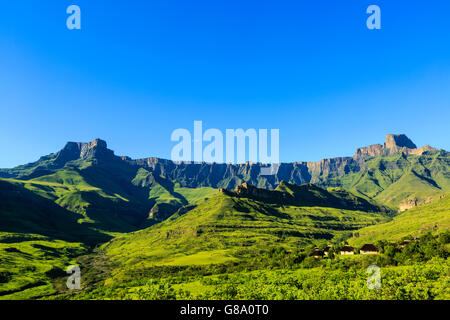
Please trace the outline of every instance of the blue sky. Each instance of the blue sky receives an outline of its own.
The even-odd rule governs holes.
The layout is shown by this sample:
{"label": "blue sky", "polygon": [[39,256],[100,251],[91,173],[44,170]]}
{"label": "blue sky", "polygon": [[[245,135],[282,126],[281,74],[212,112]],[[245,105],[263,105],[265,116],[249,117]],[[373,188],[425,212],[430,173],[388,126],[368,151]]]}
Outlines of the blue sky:
{"label": "blue sky", "polygon": [[[202,120],[204,128],[257,128],[280,128],[280,157],[282,161],[316,161],[328,157],[352,155],[357,147],[383,142],[386,133],[406,133],[418,146],[428,144],[450,150],[450,22],[448,18],[450,2],[446,0],[425,1],[377,0],[308,1],[220,0],[110,1],[74,0],[68,1],[2,0],[0,14],[0,167],[10,167],[36,160],[42,155],[58,151],[68,141],[90,141],[100,136],[118,154],[135,158],[153,156],[168,158],[175,143],[170,141],[171,132],[179,127],[193,130],[193,120]],[[79,5],[82,13],[82,31],[66,29],[66,8],[71,4]],[[373,3],[381,7],[382,30],[368,30],[366,8]]]}

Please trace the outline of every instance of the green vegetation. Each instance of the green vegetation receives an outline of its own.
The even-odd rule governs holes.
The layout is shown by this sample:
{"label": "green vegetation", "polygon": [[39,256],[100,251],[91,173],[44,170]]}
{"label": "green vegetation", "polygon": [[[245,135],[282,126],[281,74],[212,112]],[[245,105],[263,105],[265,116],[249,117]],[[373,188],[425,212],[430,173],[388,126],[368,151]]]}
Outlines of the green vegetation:
{"label": "green vegetation", "polygon": [[[389,220],[386,216],[379,213],[370,213],[332,208],[287,206],[272,204],[245,198],[239,198],[222,193],[218,193],[209,199],[198,204],[198,206],[185,214],[174,216],[165,221],[147,229],[118,237],[114,241],[103,246],[106,255],[110,256],[113,262],[123,264],[122,270],[126,271],[128,267],[144,269],[149,266],[173,264],[177,262],[195,265],[200,256],[202,265],[208,258],[211,263],[221,262],[225,260],[244,259],[268,248],[279,247],[294,250],[317,239],[331,239],[338,235],[342,236],[364,226]],[[116,277],[120,277],[122,271],[118,271]]]}
{"label": "green vegetation", "polygon": [[86,244],[94,244],[108,240],[110,236],[90,228],[86,228],[78,222],[83,216],[75,212],[68,211],[47,198],[42,197],[26,188],[20,183],[13,183],[0,180],[0,232],[10,232],[26,234],[37,234],[68,241],[74,241],[79,242],[80,237]]}
{"label": "green vegetation", "polygon": [[66,269],[69,265],[75,264],[75,257],[88,253],[88,249],[83,245],[79,243],[71,243],[42,236],[29,234],[28,235],[9,233],[0,233],[0,299],[34,299],[53,294],[57,292],[52,283],[54,278],[67,276]]}
{"label": "green vegetation", "polygon": [[421,155],[405,155],[402,153],[395,154],[388,156],[376,157],[365,162],[363,170],[331,178],[320,183],[321,185],[330,186],[339,186],[354,192],[359,195],[379,201],[394,208],[398,208],[399,204],[408,199],[413,199],[419,201],[423,201],[430,197],[436,197],[446,192],[450,191],[450,166],[449,153],[443,150],[432,152],[426,152]]}
{"label": "green vegetation", "polygon": [[366,227],[354,232],[354,237],[348,241],[356,245],[367,243],[374,243],[379,240],[399,240],[403,238],[418,236],[430,231],[436,234],[450,229],[450,195],[448,195],[439,200],[422,206],[416,207],[402,213],[389,222],[377,225]]}
{"label": "green vegetation", "polygon": [[[352,230],[358,229],[365,225],[375,224],[390,219],[385,213],[375,212],[371,213],[345,209],[309,206],[304,207],[280,204],[236,196],[224,191],[198,203],[196,207],[183,214],[176,214],[165,221],[144,230],[134,232],[118,237],[97,249],[90,259],[80,260],[85,269],[91,270],[90,280],[97,282],[99,277],[107,287],[137,282],[161,277],[161,272],[170,274],[177,273],[181,270],[192,270],[192,274],[212,273],[226,273],[251,269],[262,270],[273,268],[290,268],[306,257],[305,252],[301,249],[310,244],[318,243],[333,239],[343,239],[349,236]],[[303,187],[306,194],[319,192],[318,188],[311,186]],[[95,272],[96,267],[107,271],[107,279],[105,273]],[[95,257],[102,257],[103,264],[96,262]],[[313,198],[308,196],[310,206]],[[295,188],[285,184],[285,188]],[[320,194],[327,194],[323,189]]]}
{"label": "green vegetation", "polygon": [[[69,143],[61,152],[42,157],[39,161],[12,169],[0,170],[0,231],[0,299],[336,299],[449,299],[449,196],[396,215],[398,206],[408,200],[417,205],[440,198],[450,190],[448,151],[431,151],[418,155],[395,154],[373,158],[350,160],[345,166],[335,162],[336,169],[308,170],[302,163],[284,164],[279,173],[296,184],[283,182],[279,177],[260,177],[258,165],[240,165],[232,168],[225,164],[176,164],[160,159],[133,160],[115,156],[100,139],[88,144]],[[373,243],[382,250],[380,255],[337,256],[336,248],[347,242],[358,247],[365,243]],[[65,269],[72,264],[80,264],[82,271],[82,291],[67,291]],[[366,286],[366,267],[372,264],[382,267],[383,286],[381,290],[369,290]],[[244,181],[253,181],[272,190],[259,189],[245,185],[233,191],[218,190],[211,187],[236,185]],[[325,259],[317,259],[310,256],[316,245],[321,249],[330,244],[334,247]],[[407,247],[399,244],[406,238],[411,241]],[[318,184],[296,185],[313,181]]]}
{"label": "green vegetation", "polygon": [[[146,220],[151,208],[164,194],[158,194],[159,184],[144,188],[123,184],[123,178],[131,181],[138,168],[133,169],[119,170],[119,174],[111,174],[117,167],[110,164],[100,165],[87,161],[75,161],[60,167],[55,171],[39,169],[34,169],[27,173],[27,179],[8,178],[0,180],[0,279],[0,299],[20,299],[37,298],[56,293],[56,287],[52,283],[54,276],[67,277],[64,270],[74,262],[73,258],[88,253],[97,245],[125,233],[143,228],[147,225]],[[205,199],[214,190],[210,188],[192,189],[176,187],[175,192],[182,200],[175,208]],[[44,161],[46,166],[53,168],[52,161]]]}
{"label": "green vegetation", "polygon": [[[128,277],[124,277],[123,265],[112,264],[107,276],[103,278],[104,286],[98,286],[94,289],[75,293],[65,293],[54,298],[79,299],[267,299],[396,299],[402,300],[423,299],[449,299],[450,269],[450,256],[448,248],[450,244],[450,232],[435,237],[430,234],[425,235],[418,240],[404,247],[387,243],[381,244],[381,255],[333,256],[323,259],[310,258],[308,252],[313,249],[289,251],[280,247],[263,250],[245,259],[206,265],[196,265],[191,262],[187,265],[170,265],[148,266],[144,269],[129,266],[125,268]],[[371,265],[378,265],[381,269],[381,289],[368,289],[367,284],[368,276],[366,268]],[[121,277],[117,277],[117,268],[120,268]]]}

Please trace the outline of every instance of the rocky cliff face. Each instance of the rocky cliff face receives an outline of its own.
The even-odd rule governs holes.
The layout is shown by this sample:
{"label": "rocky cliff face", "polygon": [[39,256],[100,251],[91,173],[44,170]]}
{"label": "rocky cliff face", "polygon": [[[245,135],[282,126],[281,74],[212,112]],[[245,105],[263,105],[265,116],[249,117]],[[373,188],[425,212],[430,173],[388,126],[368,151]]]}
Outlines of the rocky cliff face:
{"label": "rocky cliff face", "polygon": [[380,144],[376,144],[365,147],[359,148],[358,148],[354,156],[352,157],[356,160],[357,159],[368,157],[376,157],[382,155],[384,150],[384,146]]}
{"label": "rocky cliff face", "polygon": [[107,148],[107,143],[103,140],[99,139],[95,139],[94,141],[87,143],[68,142],[62,150],[56,154],[55,162],[59,162],[63,163],[74,160],[78,159],[89,160],[93,159],[102,160],[115,160],[120,159],[115,156],[113,151]]}
{"label": "rocky cliff face", "polygon": [[273,189],[284,180],[298,185],[309,183],[332,185],[333,179],[351,173],[359,172],[365,168],[368,158],[397,153],[412,154],[419,155],[426,151],[433,151],[437,150],[429,146],[419,148],[408,138],[404,135],[398,135],[388,134],[386,138],[384,145],[378,144],[358,149],[353,157],[342,157],[326,159],[316,162],[303,162],[281,163],[276,174],[269,176],[260,176],[262,164],[249,162],[241,164],[191,163],[176,163],[172,161],[153,157],[134,160],[126,156],[121,157],[115,156],[113,151],[107,148],[106,142],[100,139],[87,143],[68,142],[64,148],[58,153],[43,157],[40,161],[12,169],[0,171],[0,176],[13,177],[30,176],[30,171],[34,177],[54,169],[62,168],[67,162],[80,159],[101,163],[113,163],[118,167],[131,167],[131,172],[135,169],[144,168],[157,176],[164,176],[166,180],[175,181],[185,187],[198,187],[205,186],[232,189],[241,184],[247,182],[260,188]]}
{"label": "rocky cliff face", "polygon": [[402,134],[387,134],[386,137],[385,141],[384,148],[389,149],[403,148],[404,147],[410,149],[416,149],[417,147],[406,135]]}
{"label": "rocky cliff face", "polygon": [[281,192],[258,188],[247,183],[243,183],[243,184],[236,186],[235,191],[234,189],[234,194],[239,197],[253,198],[253,199],[278,202],[283,201],[286,195]]}
{"label": "rocky cliff face", "polygon": [[414,155],[419,155],[426,151],[437,151],[437,149],[433,148],[428,145],[421,148],[417,148],[417,147],[406,135],[402,134],[387,134],[386,136],[384,145],[376,144],[361,148],[358,148],[352,159],[359,160],[364,159],[370,157],[385,156],[398,153],[403,153],[407,155],[411,154]]}
{"label": "rocky cliff face", "polygon": [[357,149],[354,157],[342,157],[326,159],[316,162],[304,162],[282,163],[275,175],[260,177],[261,164],[257,163],[229,164],[189,163],[181,163],[177,164],[169,160],[154,158],[148,158],[133,160],[126,158],[122,158],[132,165],[141,166],[147,168],[156,174],[164,176],[171,180],[175,180],[184,186],[191,187],[208,186],[232,189],[244,182],[247,182],[260,188],[274,189],[282,180],[297,184],[312,183],[321,183],[345,174],[358,172],[364,168],[368,158],[399,153],[419,155],[426,151],[437,150],[429,146],[426,146],[418,149],[412,141],[404,135],[388,134],[386,138],[384,145],[377,144]]}

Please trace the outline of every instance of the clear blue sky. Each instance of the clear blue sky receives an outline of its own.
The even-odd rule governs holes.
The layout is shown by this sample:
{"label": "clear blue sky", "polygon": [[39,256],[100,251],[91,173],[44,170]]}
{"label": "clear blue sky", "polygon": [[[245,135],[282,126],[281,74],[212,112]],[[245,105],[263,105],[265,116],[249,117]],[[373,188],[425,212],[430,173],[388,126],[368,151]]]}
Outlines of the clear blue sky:
{"label": "clear blue sky", "polygon": [[[36,160],[42,155],[58,151],[68,141],[89,141],[100,136],[118,155],[128,155],[134,158],[152,156],[169,158],[174,143],[169,140],[172,130],[179,128],[192,129],[194,120],[202,120],[205,128],[280,128],[280,157],[282,161],[316,161],[326,157],[352,155],[357,147],[383,142],[385,133],[406,133],[418,146],[428,144],[450,150],[450,0],[419,1],[341,0],[313,1],[215,0],[113,1],[73,0],[69,1],[1,0],[0,16],[0,167],[10,167]],[[80,5],[82,12],[82,31],[71,31],[66,28],[66,8],[71,4]],[[371,4],[380,5],[382,14],[382,30],[366,29],[366,8]]]}

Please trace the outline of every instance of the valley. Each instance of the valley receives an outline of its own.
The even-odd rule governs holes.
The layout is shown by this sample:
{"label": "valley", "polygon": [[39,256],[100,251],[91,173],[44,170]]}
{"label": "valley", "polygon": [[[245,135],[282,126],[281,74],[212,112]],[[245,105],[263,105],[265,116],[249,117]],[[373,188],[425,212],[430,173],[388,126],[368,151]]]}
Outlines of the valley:
{"label": "valley", "polygon": [[[427,146],[418,149],[405,135],[387,135],[385,143],[357,149],[354,156],[311,162],[282,163],[274,176],[259,176],[261,163],[235,164],[181,163],[155,158],[135,159],[115,155],[100,138],[88,143],[69,142],[61,151],[42,157],[36,162],[10,169],[0,169],[0,299],[292,299],[405,299],[416,293],[416,299],[437,299],[449,297],[444,285],[448,279],[450,163],[449,152]],[[372,263],[383,267],[390,286],[378,294],[364,287],[364,268]],[[365,242],[380,246],[380,255],[344,257],[335,252],[347,243],[359,249]],[[68,290],[65,286],[67,266],[80,265],[82,272],[82,290]],[[409,281],[419,284],[419,280],[411,276],[423,272],[422,290],[407,293],[403,287]],[[336,251],[326,258],[317,259],[310,256],[313,250],[329,245]],[[405,239],[420,239],[405,249],[396,245]],[[329,288],[317,287],[316,281],[330,284]]]}

